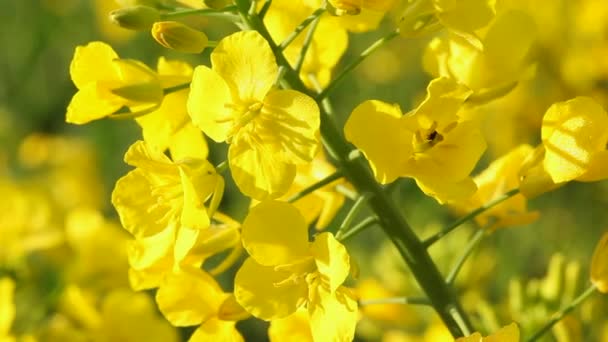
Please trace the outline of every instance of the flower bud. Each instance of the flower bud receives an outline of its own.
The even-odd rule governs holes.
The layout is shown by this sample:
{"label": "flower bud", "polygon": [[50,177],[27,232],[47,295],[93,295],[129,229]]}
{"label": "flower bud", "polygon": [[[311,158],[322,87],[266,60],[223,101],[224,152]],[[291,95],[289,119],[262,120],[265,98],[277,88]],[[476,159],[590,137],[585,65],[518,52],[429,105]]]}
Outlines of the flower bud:
{"label": "flower bud", "polygon": [[110,20],[119,26],[127,29],[136,30],[148,30],[155,22],[160,20],[160,12],[154,8],[146,6],[134,6],[132,7],[118,9],[110,12]]}
{"label": "flower bud", "polygon": [[597,288],[600,292],[604,293],[608,293],[608,233],[605,233],[602,237],[596,248],[592,258],[591,265],[591,281]]}
{"label": "flower bud", "polygon": [[154,23],[151,32],[154,39],[164,47],[186,53],[199,53],[203,51],[207,45],[208,39],[204,33],[193,29],[186,25],[179,22],[171,21],[164,22],[158,22]]}

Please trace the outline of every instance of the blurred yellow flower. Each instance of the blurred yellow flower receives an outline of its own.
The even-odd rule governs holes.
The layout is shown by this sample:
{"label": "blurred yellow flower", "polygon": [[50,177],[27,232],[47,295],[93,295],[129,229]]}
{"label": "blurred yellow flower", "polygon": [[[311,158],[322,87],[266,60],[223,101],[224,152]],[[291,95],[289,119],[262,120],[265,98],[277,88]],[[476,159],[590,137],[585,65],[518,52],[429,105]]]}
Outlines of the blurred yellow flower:
{"label": "blurred yellow flower", "polygon": [[285,193],[293,182],[297,165],[310,162],[319,150],[319,109],[315,101],[305,94],[292,90],[274,90],[274,84],[278,75],[278,67],[268,42],[256,31],[242,31],[222,39],[211,55],[213,69],[201,65],[195,69],[188,101],[188,110],[194,124],[213,140],[230,143],[228,154],[229,165],[236,184],[243,193],[256,199],[275,198]]}
{"label": "blurred yellow flower", "polygon": [[14,301],[15,282],[10,278],[4,277],[0,279],[0,341],[4,342],[15,341],[15,337],[11,336],[11,327],[15,318],[16,312]]}
{"label": "blurred yellow flower", "polygon": [[[452,203],[453,208],[462,213],[467,213],[485,205],[503,195],[509,191],[518,188],[519,184],[519,176],[521,168],[526,158],[533,153],[533,148],[528,145],[520,145],[509,152],[509,153],[494,161],[482,172],[473,178],[478,188],[476,192],[471,198],[464,201]],[[486,229],[491,230],[506,226],[519,225],[528,224],[536,220],[540,214],[536,211],[532,212],[528,212],[526,203],[527,201],[525,196],[520,193],[510,198],[479,215],[475,219],[478,224]]]}
{"label": "blurred yellow flower", "polygon": [[516,323],[512,323],[500,329],[493,334],[486,337],[482,337],[480,333],[476,332],[468,337],[457,338],[455,342],[520,342],[520,334],[518,325]]}
{"label": "blurred yellow flower", "polygon": [[608,233],[605,233],[601,238],[594,252],[591,263],[591,279],[592,283],[596,286],[599,291],[603,293],[608,293]]}
{"label": "blurred yellow flower", "polygon": [[531,74],[533,70],[532,61],[530,55],[535,39],[535,23],[526,13],[518,11],[508,11],[498,15],[485,32],[478,45],[473,40],[454,35],[447,37],[437,37],[430,42],[423,60],[425,69],[433,76],[451,77],[464,84],[474,91],[476,96],[492,98],[500,96],[512,89],[519,80]]}

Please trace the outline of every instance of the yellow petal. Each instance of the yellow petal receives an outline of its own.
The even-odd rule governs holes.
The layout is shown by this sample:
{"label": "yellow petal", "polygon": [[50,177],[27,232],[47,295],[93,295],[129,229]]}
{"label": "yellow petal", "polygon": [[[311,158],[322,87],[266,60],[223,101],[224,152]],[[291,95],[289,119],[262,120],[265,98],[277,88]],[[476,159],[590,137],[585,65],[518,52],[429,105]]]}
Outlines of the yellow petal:
{"label": "yellow petal", "polygon": [[520,334],[518,325],[514,322],[504,327],[503,327],[491,335],[484,338],[483,341],[486,342],[520,342]]}
{"label": "yellow petal", "polygon": [[578,97],[568,101],[556,103],[550,107],[543,118],[542,139],[546,150],[544,162],[544,167],[551,176],[552,180],[557,183],[570,181],[584,174],[591,166],[594,152],[605,150],[608,139],[608,131],[604,128],[608,127],[608,115],[601,106],[592,99],[587,97]]}
{"label": "yellow petal", "polygon": [[373,100],[364,102],[355,108],[346,123],[344,129],[347,140],[351,142],[364,153],[369,161],[377,180],[384,184],[392,182],[403,173],[403,168],[412,151],[411,143],[412,133],[405,131],[400,123],[401,112],[398,106],[388,104],[380,101]]}
{"label": "yellow petal", "polygon": [[197,66],[194,72],[190,89],[187,106],[188,112],[194,124],[213,140],[217,142],[221,142],[225,141],[232,126],[232,122],[228,119],[232,118],[232,112],[226,105],[232,102],[231,93],[227,83],[219,74],[205,66]]}
{"label": "yellow petal", "polygon": [[0,278],[0,337],[8,336],[10,330],[16,313],[16,307],[14,301],[14,297],[15,283],[12,279],[7,277],[2,277],[4,278]]}
{"label": "yellow petal", "polygon": [[293,181],[296,171],[296,166],[291,163],[285,162],[281,153],[281,146],[269,144],[264,142],[252,141],[249,139],[239,139],[230,144],[228,156],[230,169],[234,180],[242,193],[255,199],[262,200],[268,198],[277,198],[286,193]]}
{"label": "yellow petal", "polygon": [[184,167],[179,167],[180,176],[183,193],[183,206],[180,221],[182,226],[192,229],[204,229],[209,227],[210,221],[207,210],[203,204],[205,197],[201,198],[200,194],[204,192],[211,192],[204,189],[196,189],[192,180],[188,174],[184,171]]}
{"label": "yellow petal", "polygon": [[440,125],[445,125],[457,120],[457,113],[460,109],[465,101],[472,93],[470,89],[450,78],[442,77],[432,79],[427,88],[427,94],[425,99],[415,110],[416,115],[422,115],[430,120],[435,121]]}
{"label": "yellow petal", "polygon": [[110,93],[105,89],[101,87],[95,81],[84,86],[73,96],[67,109],[66,118],[66,122],[76,124],[84,124],[107,116],[115,112],[123,106],[120,100],[117,96]]}
{"label": "yellow petal", "polygon": [[438,12],[437,16],[442,24],[450,29],[470,33],[488,24],[494,16],[494,12],[489,0],[466,0],[457,2],[450,0],[434,0],[434,6]]}
{"label": "yellow petal", "polygon": [[77,46],[74,56],[70,65],[70,73],[72,80],[79,90],[91,83],[104,80],[109,81],[117,80],[118,76],[111,61],[119,57],[110,46],[102,42],[96,41],[90,43],[85,46]]}
{"label": "yellow petal", "polygon": [[156,301],[160,310],[170,323],[175,326],[187,326],[199,324],[216,315],[218,310],[226,295],[223,292],[215,280],[202,270],[193,268],[171,274],[164,278],[156,294]]}
{"label": "yellow petal", "polygon": [[329,288],[332,293],[344,282],[350,271],[350,258],[346,249],[341,243],[337,241],[332,233],[321,233],[315,237],[315,239],[310,248],[319,272],[320,273],[327,278],[324,280],[328,282]]}
{"label": "yellow petal", "polygon": [[273,267],[269,267],[263,266],[255,262],[252,258],[248,258],[241,267],[235,276],[234,294],[238,303],[254,316],[264,320],[272,320],[285,317],[295,312],[307,297],[307,286],[305,281],[285,281],[291,276],[291,272],[281,271],[275,271]]}
{"label": "yellow petal", "polygon": [[172,159],[175,161],[192,158],[204,160],[208,159],[209,150],[208,145],[201,131],[189,122],[170,137],[169,143],[169,147]]}
{"label": "yellow petal", "polygon": [[604,293],[608,293],[608,233],[605,233],[600,240],[594,252],[591,263],[591,280],[593,284],[597,287],[600,292]]}
{"label": "yellow petal", "polygon": [[243,338],[235,327],[235,322],[221,320],[214,317],[208,320],[198,327],[188,341],[189,342],[206,342],[210,341],[225,342],[240,342],[244,341]]}
{"label": "yellow petal", "polygon": [[251,316],[236,300],[234,294],[227,296],[221,305],[218,311],[218,318],[225,321],[238,321],[246,319]]}
{"label": "yellow petal", "polygon": [[256,31],[242,31],[233,34],[222,39],[214,50],[211,55],[211,59],[213,70],[223,78],[230,88],[238,98],[244,101],[256,100],[261,101],[274,84],[278,73],[278,68],[275,58],[267,41]]}
{"label": "yellow petal", "polygon": [[175,238],[175,226],[170,226],[156,234],[148,237],[132,240],[127,246],[127,251],[130,267],[131,265],[129,280],[132,288],[136,291],[158,287],[162,278],[166,273],[170,272],[173,265],[173,249]]}
{"label": "yellow petal", "polygon": [[294,342],[311,342],[313,339],[308,313],[303,307],[291,315],[281,319],[276,319],[271,321],[268,331],[268,335],[271,342],[293,341]]}
{"label": "yellow petal", "polygon": [[252,208],[242,225],[242,237],[243,245],[254,260],[258,263],[265,266],[274,266],[288,264],[309,257],[308,227],[303,217],[293,205],[283,202],[267,200]]}
{"label": "yellow petal", "polygon": [[454,201],[461,201],[473,195],[477,189],[474,181],[470,178],[466,178],[460,181],[445,181],[440,178],[426,178],[422,176],[417,176],[415,179],[418,186],[424,193],[436,199],[441,204],[442,204]]}
{"label": "yellow petal", "polygon": [[264,99],[264,103],[262,113],[263,121],[258,119],[258,122],[263,122],[263,126],[258,129],[262,130],[259,135],[265,136],[263,130],[267,130],[269,134],[276,136],[279,141],[278,143],[284,146],[283,153],[285,160],[297,164],[313,161],[312,160],[320,148],[319,137],[320,115],[317,103],[310,97],[300,92],[292,90],[275,90],[269,92]]}
{"label": "yellow petal", "polygon": [[314,341],[339,341],[348,342],[353,340],[358,315],[357,302],[348,289],[342,288],[338,289],[335,293],[330,293],[321,286],[317,286],[314,291],[318,292],[314,296],[320,299],[309,303],[308,308],[310,319],[311,329]]}
{"label": "yellow petal", "polygon": [[118,213],[121,222],[124,228],[136,237],[143,237],[153,235],[163,230],[168,225],[167,218],[167,205],[161,206],[157,205],[157,198],[150,195],[155,186],[141,169],[137,169],[130,172],[118,180],[112,193],[112,203]]}

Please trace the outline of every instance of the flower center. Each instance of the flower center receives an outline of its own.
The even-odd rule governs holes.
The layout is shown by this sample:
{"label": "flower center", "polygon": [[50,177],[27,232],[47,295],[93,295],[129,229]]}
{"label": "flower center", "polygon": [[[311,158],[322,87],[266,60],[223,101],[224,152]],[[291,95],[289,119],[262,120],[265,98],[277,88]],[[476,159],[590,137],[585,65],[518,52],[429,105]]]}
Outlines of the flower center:
{"label": "flower center", "polygon": [[233,136],[239,132],[242,128],[246,126],[256,118],[260,114],[263,107],[263,103],[258,101],[254,101],[244,104],[226,104],[227,107],[233,110],[232,122],[233,124],[228,134],[227,142],[231,143]]}

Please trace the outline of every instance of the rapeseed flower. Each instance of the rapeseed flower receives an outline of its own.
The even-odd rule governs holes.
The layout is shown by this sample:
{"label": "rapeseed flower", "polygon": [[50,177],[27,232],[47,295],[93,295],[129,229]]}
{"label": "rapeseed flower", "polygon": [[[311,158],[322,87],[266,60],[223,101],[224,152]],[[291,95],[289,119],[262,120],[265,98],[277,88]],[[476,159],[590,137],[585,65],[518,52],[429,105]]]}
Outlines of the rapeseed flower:
{"label": "rapeseed flower", "polygon": [[293,181],[296,171],[296,166],[311,161],[319,150],[319,109],[315,101],[305,94],[292,90],[277,90],[274,86],[278,76],[278,66],[268,42],[256,31],[242,31],[222,39],[211,55],[212,68],[200,65],[195,69],[188,101],[188,110],[194,124],[214,141],[230,143],[228,154],[229,165],[235,182],[243,193],[256,199],[275,198],[285,193]]}
{"label": "rapeseed flower", "polygon": [[236,275],[234,292],[237,302],[250,313],[258,318],[270,321],[287,317],[295,313],[299,307],[306,307],[314,341],[351,341],[354,335],[354,330],[357,318],[357,304],[350,290],[341,286],[350,272],[350,258],[344,246],[337,241],[331,233],[322,233],[316,236],[314,242],[308,242],[307,226],[304,219],[295,207],[287,203],[269,200],[262,202],[250,211],[242,226],[242,237],[243,245],[250,255]]}
{"label": "rapeseed flower", "polygon": [[477,122],[465,118],[459,111],[472,91],[448,78],[439,78],[431,81],[427,89],[427,96],[420,106],[408,114],[402,115],[400,107],[375,100],[366,101],[354,109],[344,128],[346,138],[364,153],[369,161],[377,181],[384,184],[389,183],[400,177],[412,177],[426,194],[435,198],[441,203],[466,199],[475,192],[476,187],[469,175],[486,147]]}

